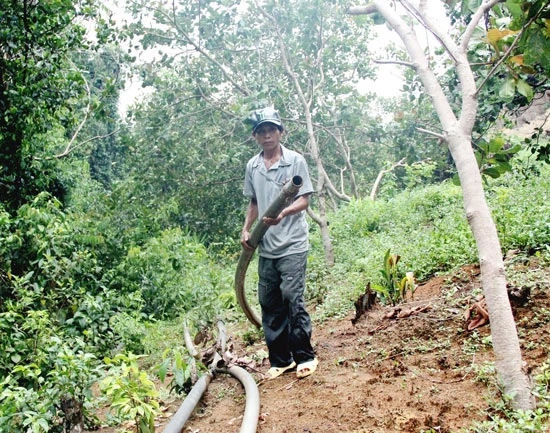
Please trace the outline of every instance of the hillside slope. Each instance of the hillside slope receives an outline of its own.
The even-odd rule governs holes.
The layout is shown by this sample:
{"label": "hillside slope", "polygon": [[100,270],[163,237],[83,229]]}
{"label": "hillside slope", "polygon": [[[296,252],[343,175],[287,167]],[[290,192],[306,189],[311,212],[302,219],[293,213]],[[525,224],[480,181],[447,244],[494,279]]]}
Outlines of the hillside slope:
{"label": "hillside slope", "polygon": [[[350,433],[429,432],[459,432],[495,413],[499,404],[499,394],[495,383],[489,324],[468,332],[464,314],[480,292],[479,268],[470,266],[453,275],[438,277],[418,287],[414,299],[400,306],[403,318],[396,318],[395,308],[377,305],[354,326],[351,321],[355,314],[351,309],[348,317],[316,324],[313,338],[320,363],[317,373],[298,381],[292,372],[272,381],[262,381],[262,373],[269,367],[264,364],[252,372],[259,385],[261,412],[258,433],[345,432]],[[523,306],[515,306],[514,310],[524,356],[534,374],[538,373],[542,364],[547,361],[550,344],[550,269],[548,265],[532,260],[510,263],[507,269],[513,269],[516,287],[531,289],[530,301]],[[239,431],[245,400],[243,390],[239,382],[229,376],[219,375],[211,384],[183,431],[197,433],[226,433]],[[234,356],[255,358],[266,350],[261,342],[252,346],[244,346],[238,339],[232,338]],[[157,432],[161,432],[182,401],[176,400],[165,403],[164,415],[157,423]]]}

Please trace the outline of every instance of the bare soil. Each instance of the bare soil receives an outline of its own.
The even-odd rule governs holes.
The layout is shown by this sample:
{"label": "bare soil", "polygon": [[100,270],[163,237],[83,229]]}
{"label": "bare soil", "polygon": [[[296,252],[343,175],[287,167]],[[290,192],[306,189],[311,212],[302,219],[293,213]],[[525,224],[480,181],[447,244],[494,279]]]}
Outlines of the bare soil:
{"label": "bare soil", "polygon": [[[470,332],[464,314],[476,300],[474,295],[480,290],[479,268],[469,265],[454,275],[435,278],[417,288],[413,299],[397,307],[376,304],[354,324],[355,311],[351,309],[347,318],[315,324],[313,340],[320,363],[316,373],[299,381],[292,371],[274,380],[266,381],[262,378],[269,366],[264,363],[250,371],[258,384],[260,396],[260,414],[257,433],[311,433],[330,432],[359,433],[420,432],[460,432],[485,419],[495,410],[493,402],[500,397],[491,368],[494,356],[490,342],[490,323]],[[229,375],[221,374],[214,378],[182,431],[186,433],[230,433],[239,431],[245,406],[245,393],[240,383]],[[525,305],[513,307],[524,358],[533,373],[548,359],[550,336],[550,269],[542,269],[544,277],[531,291],[530,299]],[[262,342],[247,346],[232,337],[232,352],[235,357],[251,359],[266,349]],[[157,420],[157,431],[161,433],[181,403],[178,399],[163,402],[164,415]],[[103,428],[100,433],[109,433],[117,429]],[[524,272],[532,272],[528,266]]]}

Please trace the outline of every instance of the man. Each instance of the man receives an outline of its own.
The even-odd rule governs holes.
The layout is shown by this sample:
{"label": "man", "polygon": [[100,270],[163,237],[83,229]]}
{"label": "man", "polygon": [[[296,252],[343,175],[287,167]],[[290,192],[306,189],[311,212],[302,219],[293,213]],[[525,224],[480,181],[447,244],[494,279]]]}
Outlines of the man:
{"label": "man", "polygon": [[280,192],[284,184],[295,176],[300,176],[304,182],[294,201],[275,218],[264,217],[263,221],[270,226],[259,244],[259,260],[258,271],[259,275],[258,294],[262,312],[262,324],[268,349],[271,367],[267,373],[268,379],[273,379],[297,366],[296,374],[299,379],[308,376],[316,370],[318,362],[311,344],[311,319],[305,307],[304,295],[308,245],[308,225],[304,215],[313,189],[305,159],[299,154],[284,147],[280,143],[284,130],[279,113],[272,108],[266,108],[252,113],[253,126],[252,133],[262,151],[248,161],[245,174],[244,195],[250,199],[241,236],[241,243],[245,249],[252,249],[247,243],[252,225],[267,209]]}

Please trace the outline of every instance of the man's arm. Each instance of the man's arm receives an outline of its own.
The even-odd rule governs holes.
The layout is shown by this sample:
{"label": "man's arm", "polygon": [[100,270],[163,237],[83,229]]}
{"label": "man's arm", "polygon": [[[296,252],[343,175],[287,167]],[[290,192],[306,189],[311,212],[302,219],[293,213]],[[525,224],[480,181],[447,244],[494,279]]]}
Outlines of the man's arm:
{"label": "man's arm", "polygon": [[308,208],[309,204],[309,194],[299,196],[299,197],[291,203],[288,207],[284,208],[276,218],[272,218],[264,217],[263,222],[268,225],[275,225],[279,224],[282,219],[288,216],[296,214]]}
{"label": "man's arm", "polygon": [[250,230],[254,222],[258,217],[258,205],[256,199],[252,198],[249,203],[246,212],[245,219],[243,227],[241,234],[241,244],[245,249],[250,250],[255,249],[249,245],[247,241],[249,240],[250,236]]}

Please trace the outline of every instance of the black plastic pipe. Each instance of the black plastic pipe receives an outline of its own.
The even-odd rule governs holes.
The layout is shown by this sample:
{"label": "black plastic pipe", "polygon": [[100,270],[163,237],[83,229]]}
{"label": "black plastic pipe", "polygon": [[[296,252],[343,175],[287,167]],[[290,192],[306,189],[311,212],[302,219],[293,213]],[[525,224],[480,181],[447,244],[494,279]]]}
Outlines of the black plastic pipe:
{"label": "black plastic pipe", "polygon": [[235,276],[235,288],[237,299],[247,318],[257,327],[261,327],[261,321],[253,309],[251,308],[246,299],[244,284],[248,267],[255,250],[269,226],[263,222],[263,217],[276,218],[282,210],[288,206],[292,202],[302,185],[302,178],[299,176],[294,176],[291,180],[284,185],[280,193],[270,205],[251,233],[248,243],[254,250],[246,250],[243,248],[239,259]]}

